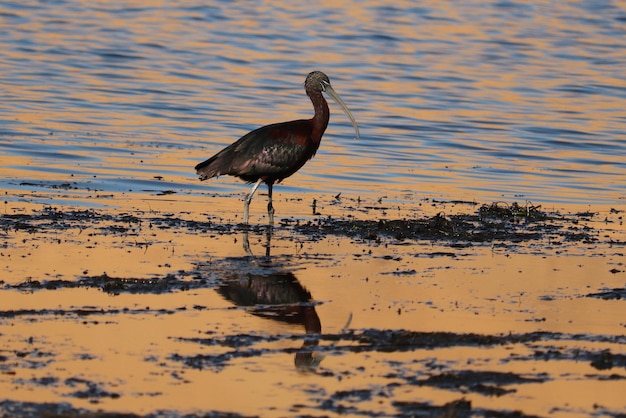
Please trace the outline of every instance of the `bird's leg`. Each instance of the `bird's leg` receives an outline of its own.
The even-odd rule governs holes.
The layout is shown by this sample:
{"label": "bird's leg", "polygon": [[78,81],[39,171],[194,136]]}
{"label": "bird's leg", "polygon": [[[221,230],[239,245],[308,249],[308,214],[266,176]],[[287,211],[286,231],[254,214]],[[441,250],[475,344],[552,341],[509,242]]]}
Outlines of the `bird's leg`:
{"label": "bird's leg", "polygon": [[243,233],[243,247],[245,251],[248,256],[253,257],[253,254],[250,248],[248,233],[248,231],[246,228]]}
{"label": "bird's leg", "polygon": [[250,192],[246,198],[244,202],[244,218],[243,220],[244,224],[248,224],[249,214],[249,206],[254,194],[262,182],[264,180],[260,179],[253,185],[253,186]]}
{"label": "bird's leg", "polygon": [[270,225],[273,225],[274,221],[274,209],[272,203],[272,199],[273,183],[268,183],[268,209],[269,221]]}
{"label": "bird's leg", "polygon": [[273,227],[268,227],[266,233],[266,257],[270,257],[271,242],[272,234]]}

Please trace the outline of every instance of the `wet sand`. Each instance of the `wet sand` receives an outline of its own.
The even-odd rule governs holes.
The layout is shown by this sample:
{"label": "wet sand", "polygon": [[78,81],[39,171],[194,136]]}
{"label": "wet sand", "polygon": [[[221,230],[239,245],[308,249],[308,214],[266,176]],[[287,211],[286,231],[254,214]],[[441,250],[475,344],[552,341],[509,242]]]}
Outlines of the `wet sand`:
{"label": "wet sand", "polygon": [[252,204],[255,223],[248,227],[237,223],[238,213],[215,215],[195,204],[185,211],[163,210],[181,205],[163,195],[149,210],[48,206],[30,203],[27,199],[7,199],[0,222],[2,239],[0,387],[5,396],[0,409],[5,416],[586,416],[594,414],[617,417],[625,409],[626,365],[624,306],[626,274],[623,212],[615,208],[591,208],[579,211],[548,210],[530,203],[481,203],[457,201],[368,201],[340,196],[322,196],[310,202],[284,195],[278,213],[310,207],[312,213],[305,218],[281,217],[273,229],[264,224],[260,203]]}

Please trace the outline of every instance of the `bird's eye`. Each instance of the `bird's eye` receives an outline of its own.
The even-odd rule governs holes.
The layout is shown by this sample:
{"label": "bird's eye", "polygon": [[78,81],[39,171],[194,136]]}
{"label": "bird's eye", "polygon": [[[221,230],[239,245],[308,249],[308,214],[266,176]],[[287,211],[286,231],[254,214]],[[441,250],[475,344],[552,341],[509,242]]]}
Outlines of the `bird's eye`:
{"label": "bird's eye", "polygon": [[321,90],[324,91],[325,91],[327,86],[330,84],[327,81],[323,80],[320,82]]}

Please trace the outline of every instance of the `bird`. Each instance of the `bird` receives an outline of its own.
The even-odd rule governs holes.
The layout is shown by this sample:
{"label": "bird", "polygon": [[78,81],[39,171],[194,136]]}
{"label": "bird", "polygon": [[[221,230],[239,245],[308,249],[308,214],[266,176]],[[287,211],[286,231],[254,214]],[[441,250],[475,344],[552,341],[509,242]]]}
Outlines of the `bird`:
{"label": "bird", "polygon": [[303,119],[267,125],[251,131],[210,158],[196,165],[195,170],[201,181],[222,175],[228,175],[240,178],[253,186],[244,201],[243,223],[248,224],[250,203],[256,191],[263,182],[268,186],[268,203],[267,207],[270,225],[274,223],[274,209],[272,203],[273,186],[295,173],[317,153],[323,135],[328,125],[330,116],[328,104],[322,92],[334,99],[351,121],[358,139],[360,135],[357,123],[350,111],[333,88],[327,75],[320,71],[313,71],[307,75],[304,83],[305,91],[313,104],[314,116],[310,119]]}

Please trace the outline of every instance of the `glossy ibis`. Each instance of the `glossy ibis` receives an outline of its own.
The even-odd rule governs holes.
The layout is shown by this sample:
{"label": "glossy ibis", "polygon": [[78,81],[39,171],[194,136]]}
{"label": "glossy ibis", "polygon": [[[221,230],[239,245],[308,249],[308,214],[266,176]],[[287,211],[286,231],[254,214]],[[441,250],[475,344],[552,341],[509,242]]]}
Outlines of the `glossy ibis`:
{"label": "glossy ibis", "polygon": [[267,125],[252,131],[207,160],[195,166],[201,181],[221,175],[232,175],[254,185],[244,201],[244,213],[243,222],[247,224],[249,217],[249,206],[254,194],[262,182],[268,185],[268,206],[269,223],[273,224],[274,209],[272,205],[272,193],[273,185],[294,174],[310,159],[314,156],[319,147],[322,136],[326,129],[329,121],[329,109],[327,101],[323,97],[322,92],[326,93],[337,102],[350,119],[359,138],[358,126],[352,114],[332,87],[327,76],[318,70],[307,75],[304,85],[305,90],[313,105],[315,114],[312,118]]}

